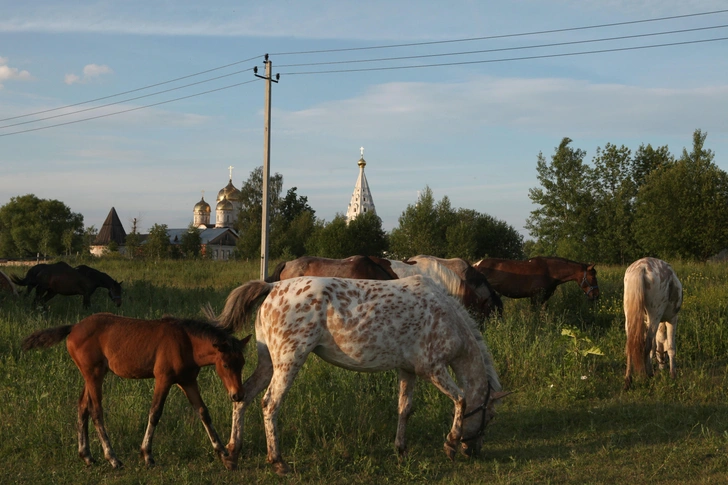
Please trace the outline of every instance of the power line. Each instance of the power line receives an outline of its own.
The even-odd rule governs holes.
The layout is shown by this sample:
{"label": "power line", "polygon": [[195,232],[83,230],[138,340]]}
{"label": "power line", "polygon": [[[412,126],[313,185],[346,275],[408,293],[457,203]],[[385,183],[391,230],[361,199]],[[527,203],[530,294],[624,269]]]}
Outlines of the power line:
{"label": "power line", "polygon": [[728,9],[698,13],[656,18],[603,24],[547,30],[510,34],[505,34],[479,37],[433,41],[360,47],[348,48],[327,49],[306,51],[274,53],[270,54],[279,56],[290,55],[314,54],[338,52],[368,50],[420,46],[486,40],[497,39],[566,32],[620,26],[662,21],[724,13],[728,12]]}
{"label": "power line", "polygon": [[300,67],[326,65],[392,61],[452,56],[509,51],[562,46],[630,39],[672,34],[692,32],[709,30],[728,27],[728,23],[722,25],[667,31],[642,34],[637,34],[604,38],[533,45],[479,50],[432,54],[366,59],[335,61],[328,61],[311,63],[285,64],[278,65],[279,68],[286,67]]}
{"label": "power line", "polygon": [[0,134],[0,137],[3,137],[52,128],[88,121],[135,111],[169,103],[199,96],[236,87],[258,81],[258,79],[253,79],[251,80],[222,87],[194,94],[168,100],[115,112],[61,123],[18,131],[9,133]]}
{"label": "power line", "polygon": [[196,85],[202,84],[250,71],[252,69],[246,69],[200,81],[152,93],[105,104],[87,108],[60,114],[45,117],[27,121],[0,126],[0,129],[2,129],[39,122],[62,117],[112,106],[127,102],[158,95],[185,88]]}
{"label": "power line", "polygon": [[25,114],[1,119],[0,122],[8,121],[25,117],[32,116],[69,108],[103,100],[148,89],[204,74],[223,69],[239,64],[250,61],[263,56],[259,55],[243,60],[234,62],[229,64],[169,80],[141,87],[118,93],[68,105]]}
{"label": "power line", "polygon": [[504,62],[563,57],[624,51],[637,50],[673,46],[694,44],[728,40],[728,37],[717,38],[689,41],[638,46],[578,52],[532,56],[471,61],[467,61],[420,65],[379,67],[366,68],[316,71],[290,72],[282,72],[281,75],[309,75],[358,72],[395,70],[437,67]]}

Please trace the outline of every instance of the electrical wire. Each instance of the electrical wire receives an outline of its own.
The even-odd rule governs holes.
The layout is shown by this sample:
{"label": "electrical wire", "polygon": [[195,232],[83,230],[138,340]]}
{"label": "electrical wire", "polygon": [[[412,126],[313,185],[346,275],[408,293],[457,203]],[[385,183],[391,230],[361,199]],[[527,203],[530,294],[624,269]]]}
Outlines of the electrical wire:
{"label": "electrical wire", "polygon": [[288,64],[279,64],[276,68],[293,67],[301,67],[325,65],[333,65],[357,63],[379,62],[428,58],[454,56],[520,50],[583,44],[640,38],[656,36],[710,30],[728,27],[728,24],[721,25],[668,31],[603,38],[545,44],[478,50],[432,54],[366,59],[335,61],[330,61],[310,63]]}
{"label": "electrical wire", "polygon": [[719,14],[728,12],[728,9],[719,10],[692,14],[688,14],[656,18],[585,26],[537,31],[467,38],[436,41],[432,41],[374,46],[348,48],[328,49],[305,51],[275,53],[269,54],[279,56],[327,53],[366,50],[421,46],[463,42],[509,38],[515,37],[548,34],[602,28],[637,24],[642,23],[663,21],[693,17]]}
{"label": "electrical wire", "polygon": [[1,137],[48,129],[97,119],[121,114],[148,108],[195,97],[247,84],[258,81],[260,79],[253,79],[251,80],[222,87],[194,94],[176,98],[155,103],[106,114],[50,125],[8,133],[0,134]]}
{"label": "electrical wire", "polygon": [[564,57],[615,52],[647,49],[672,46],[695,44],[728,40],[728,37],[717,38],[689,41],[683,41],[679,42],[627,47],[567,53],[542,55],[495,59],[432,64],[403,66],[374,67],[370,68],[348,69],[319,71],[285,72],[279,74],[283,75],[303,75],[326,74],[358,72],[396,70],[464,65],[505,62]]}
{"label": "electrical wire", "polygon": [[32,116],[82,105],[132,93],[171,83],[185,79],[227,68],[239,64],[250,61],[263,56],[259,55],[250,58],[214,68],[183,76],[173,79],[141,87],[118,93],[68,105],[20,115],[0,119],[0,122],[8,121],[25,117]]}

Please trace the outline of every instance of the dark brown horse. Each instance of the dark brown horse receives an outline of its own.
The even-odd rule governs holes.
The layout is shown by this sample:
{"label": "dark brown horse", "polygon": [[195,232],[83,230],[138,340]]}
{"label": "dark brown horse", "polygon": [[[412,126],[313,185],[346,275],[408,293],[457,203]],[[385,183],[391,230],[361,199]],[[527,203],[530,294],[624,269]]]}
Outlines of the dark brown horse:
{"label": "dark brown horse", "polygon": [[487,318],[492,314],[501,315],[503,310],[503,303],[499,296],[491,286],[485,276],[479,272],[468,262],[460,258],[453,258],[447,259],[424,255],[419,255],[403,261],[406,263],[422,263],[428,260],[443,266],[451,270],[464,281],[467,286],[473,290],[471,298],[464,298],[463,303],[468,309],[473,310],[481,316]]}
{"label": "dark brown horse", "polygon": [[358,255],[343,259],[333,259],[310,256],[305,256],[289,261],[280,263],[265,281],[269,283],[302,276],[321,276],[359,279],[388,280],[399,278],[391,269],[387,260]]}
{"label": "dark brown horse", "polygon": [[34,287],[36,292],[36,301],[47,302],[57,294],[66,296],[77,295],[83,295],[83,307],[89,307],[91,297],[97,288],[102,287],[107,289],[109,297],[117,306],[121,305],[122,283],[116,281],[107,274],[84,265],[73,268],[63,261],[52,264],[38,264],[29,269],[24,279],[15,275],[11,276],[14,283],[28,288],[28,294]]}
{"label": "dark brown horse", "polygon": [[94,461],[90,453],[88,434],[88,419],[91,415],[104,451],[105,457],[115,469],[123,466],[112,449],[103,420],[102,399],[102,383],[109,370],[120,377],[132,379],[155,378],[154,395],[141,451],[147,465],[153,465],[152,450],[153,433],[161,416],[165,400],[172,385],[177,384],[183,391],[201,419],[216,452],[221,455],[227,454],[213,426],[207,409],[200,395],[197,379],[201,366],[214,365],[232,401],[243,400],[241,374],[244,363],[243,349],[251,336],[238,340],[226,331],[206,322],[165,317],[159,320],[142,320],[122,317],[107,313],[98,313],[90,316],[73,325],[66,325],[38,331],[25,338],[21,346],[24,350],[49,347],[65,339],[69,354],[79,369],[85,382],[79,401],[77,426],[79,455],[88,466]]}
{"label": "dark brown horse", "polygon": [[543,304],[552,296],[558,285],[570,281],[575,281],[584,292],[590,300],[598,299],[599,291],[594,264],[581,263],[558,257],[535,257],[526,261],[489,258],[484,259],[474,264],[474,268],[485,275],[494,290],[504,296],[512,298],[524,298],[529,297],[534,305]]}

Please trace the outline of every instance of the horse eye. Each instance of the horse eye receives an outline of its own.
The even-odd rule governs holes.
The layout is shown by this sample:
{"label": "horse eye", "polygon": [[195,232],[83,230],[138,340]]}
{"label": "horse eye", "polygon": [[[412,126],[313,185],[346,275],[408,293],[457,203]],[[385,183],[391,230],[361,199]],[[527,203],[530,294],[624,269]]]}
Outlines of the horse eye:
{"label": "horse eye", "polygon": [[223,368],[228,369],[230,368],[228,364],[223,364]]}

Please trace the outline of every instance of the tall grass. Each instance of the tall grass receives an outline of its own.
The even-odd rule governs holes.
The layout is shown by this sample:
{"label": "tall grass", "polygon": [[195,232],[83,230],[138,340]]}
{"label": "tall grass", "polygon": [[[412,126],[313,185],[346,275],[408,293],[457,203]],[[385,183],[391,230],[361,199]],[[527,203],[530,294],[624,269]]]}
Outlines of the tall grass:
{"label": "tall grass", "polygon": [[[311,355],[286,398],[279,419],[282,453],[295,471],[285,480],[296,483],[400,483],[425,482],[458,483],[725,483],[728,478],[728,408],[725,401],[728,376],[728,342],[725,337],[728,311],[728,265],[673,264],[686,292],[677,332],[678,379],[673,381],[663,373],[647,380],[638,380],[630,392],[622,391],[624,368],[624,318],[621,307],[623,267],[598,267],[601,299],[590,304],[575,284],[562,285],[544,309],[533,310],[526,300],[506,300],[504,317],[487,322],[485,333],[505,390],[516,391],[505,399],[494,422],[487,428],[483,452],[477,459],[448,461],[441,447],[452,420],[452,403],[430,384],[418,383],[415,394],[415,409],[407,427],[409,454],[400,461],[394,449],[397,415],[397,373],[360,374],[333,367]],[[158,262],[103,260],[93,265],[124,282],[124,304],[116,309],[102,289],[93,296],[91,309],[83,310],[80,297],[56,297],[43,309],[25,298],[0,302],[0,483],[200,483],[281,482],[265,463],[266,449],[259,398],[246,416],[243,453],[237,471],[227,472],[216,458],[202,426],[181,392],[172,390],[155,436],[156,468],[146,469],[138,455],[153,390],[152,380],[123,380],[109,374],[104,385],[104,410],[111,441],[126,468],[116,471],[106,463],[91,424],[91,445],[98,464],[87,468],[76,455],[76,404],[83,381],[62,344],[47,350],[22,353],[19,341],[36,329],[76,322],[94,311],[108,311],[134,317],[155,318],[167,314],[198,317],[201,305],[209,302],[219,311],[230,289],[257,276],[257,265],[237,262]],[[226,439],[230,428],[231,406],[222,385],[211,367],[200,373],[200,386],[218,432]],[[257,362],[251,350],[243,377],[249,376]],[[580,353],[590,345],[598,346],[604,356]],[[25,268],[4,267],[4,272],[22,274]],[[561,336],[563,328],[571,329],[578,338]]]}

